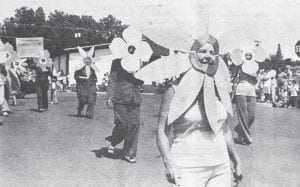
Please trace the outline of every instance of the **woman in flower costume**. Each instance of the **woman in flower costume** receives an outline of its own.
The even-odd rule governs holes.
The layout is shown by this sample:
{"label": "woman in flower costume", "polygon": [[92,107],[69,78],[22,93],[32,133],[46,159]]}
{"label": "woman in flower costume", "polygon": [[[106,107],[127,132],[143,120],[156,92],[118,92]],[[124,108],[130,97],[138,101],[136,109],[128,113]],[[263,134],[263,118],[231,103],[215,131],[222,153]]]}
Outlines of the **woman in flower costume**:
{"label": "woman in flower costume", "polygon": [[10,95],[11,95],[13,99],[13,103],[16,107],[17,103],[17,96],[19,93],[21,86],[20,78],[18,77],[22,74],[21,73],[26,71],[26,70],[24,66],[28,65],[24,62],[28,59],[17,59],[16,61],[11,64],[11,68],[8,69],[8,78],[10,86]]}
{"label": "woman in flower costume", "polygon": [[[177,186],[231,186],[231,171],[229,157],[233,163],[236,179],[241,179],[241,166],[239,157],[234,147],[230,130],[226,121],[227,117],[227,113],[232,114],[231,100],[229,95],[230,89],[230,82],[229,73],[224,61],[218,56],[219,48],[217,40],[207,33],[200,34],[196,37],[189,33],[181,32],[180,28],[188,28],[192,30],[191,26],[180,26],[170,29],[170,24],[177,24],[181,22],[170,19],[165,22],[162,21],[167,17],[159,10],[162,6],[153,9],[149,8],[148,13],[152,16],[140,16],[147,18],[146,24],[137,26],[142,33],[158,44],[169,49],[169,56],[162,57],[140,69],[133,71],[134,78],[148,82],[150,82],[180,75],[180,80],[166,91],[163,98],[159,113],[157,143],[165,165],[167,180]],[[175,138],[173,142],[169,142],[171,127]],[[166,24],[169,28],[164,28]]]}
{"label": "woman in flower costume", "polygon": [[260,47],[250,48],[252,47],[245,46],[243,50],[241,49],[236,49],[232,52],[231,57],[233,63],[237,68],[235,69],[239,71],[237,76],[239,77],[236,83],[236,90],[234,94],[234,97],[236,105],[237,116],[239,122],[234,129],[237,134],[236,143],[247,145],[251,145],[253,140],[249,130],[253,123],[255,118],[256,98],[255,86],[257,82],[257,77],[258,66],[257,62],[262,62],[266,59],[266,54],[264,50]]}

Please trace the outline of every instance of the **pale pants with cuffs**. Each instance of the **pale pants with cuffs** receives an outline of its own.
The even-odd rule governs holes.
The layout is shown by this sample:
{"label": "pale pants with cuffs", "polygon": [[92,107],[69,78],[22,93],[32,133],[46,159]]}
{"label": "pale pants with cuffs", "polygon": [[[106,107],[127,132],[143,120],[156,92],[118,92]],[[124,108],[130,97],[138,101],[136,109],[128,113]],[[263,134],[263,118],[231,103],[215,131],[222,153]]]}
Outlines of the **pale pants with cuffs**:
{"label": "pale pants with cuffs", "polygon": [[226,163],[215,166],[198,167],[190,168],[185,168],[179,169],[180,175],[180,176],[182,180],[183,187],[230,187],[232,186],[231,175],[232,175],[230,166],[229,162],[226,162]]}

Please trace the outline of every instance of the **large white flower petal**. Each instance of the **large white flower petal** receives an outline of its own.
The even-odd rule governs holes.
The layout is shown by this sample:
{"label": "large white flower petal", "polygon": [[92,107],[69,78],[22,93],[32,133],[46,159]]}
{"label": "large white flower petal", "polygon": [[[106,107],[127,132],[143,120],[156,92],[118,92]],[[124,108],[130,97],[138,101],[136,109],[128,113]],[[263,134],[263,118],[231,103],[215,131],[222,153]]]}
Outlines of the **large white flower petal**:
{"label": "large white flower petal", "polygon": [[256,76],[256,72],[258,71],[259,67],[257,63],[253,60],[249,60],[251,61],[245,61],[245,62],[242,66],[242,68],[243,72],[249,75]]}
{"label": "large white flower petal", "polygon": [[139,44],[142,40],[142,33],[133,27],[129,27],[123,31],[122,35],[124,39],[128,44],[135,45]]}
{"label": "large white flower petal", "polygon": [[113,55],[117,57],[115,58],[122,58],[126,56],[128,54],[127,49],[127,45],[124,41],[123,39],[119,38],[114,38],[112,42],[109,47]]}
{"label": "large white flower petal", "polygon": [[121,65],[124,69],[130,73],[132,73],[138,71],[140,68],[140,60],[137,55],[133,55],[135,54],[131,55],[128,55],[124,57],[121,61]]}
{"label": "large white flower petal", "polygon": [[243,62],[243,57],[242,59],[243,51],[240,49],[235,49],[231,54],[231,59],[234,65],[235,64],[237,66],[241,65]]}
{"label": "large white flower petal", "polygon": [[153,52],[150,46],[147,42],[141,42],[139,46],[137,46],[136,53],[139,58],[143,61],[145,62],[150,60],[151,56],[153,53]]}
{"label": "large white flower petal", "polygon": [[260,47],[257,47],[253,50],[255,61],[261,63],[259,62],[264,62],[266,59],[267,58],[267,54],[265,50],[264,49]]}
{"label": "large white flower petal", "polygon": [[154,81],[162,81],[167,78],[174,77],[172,76],[177,76],[186,71],[192,67],[190,62],[189,59],[188,54],[176,54],[169,56],[159,58],[161,59],[156,60],[153,62],[140,69],[135,75],[135,77],[139,79],[144,81],[146,83],[151,83]]}

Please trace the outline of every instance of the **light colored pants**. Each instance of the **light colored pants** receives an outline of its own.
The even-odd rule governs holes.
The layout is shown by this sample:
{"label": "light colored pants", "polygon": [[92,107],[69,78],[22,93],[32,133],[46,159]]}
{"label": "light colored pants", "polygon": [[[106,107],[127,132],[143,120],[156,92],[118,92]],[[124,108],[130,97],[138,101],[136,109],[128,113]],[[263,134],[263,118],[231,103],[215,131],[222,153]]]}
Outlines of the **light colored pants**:
{"label": "light colored pants", "polygon": [[232,185],[232,175],[230,166],[229,162],[226,162],[226,163],[215,166],[198,167],[190,168],[183,168],[179,169],[179,174],[181,178],[181,183],[184,185],[181,187],[231,187]]}
{"label": "light colored pants", "polygon": [[10,110],[9,105],[7,100],[5,99],[4,98],[3,105],[2,112],[6,112],[4,111],[9,112]]}

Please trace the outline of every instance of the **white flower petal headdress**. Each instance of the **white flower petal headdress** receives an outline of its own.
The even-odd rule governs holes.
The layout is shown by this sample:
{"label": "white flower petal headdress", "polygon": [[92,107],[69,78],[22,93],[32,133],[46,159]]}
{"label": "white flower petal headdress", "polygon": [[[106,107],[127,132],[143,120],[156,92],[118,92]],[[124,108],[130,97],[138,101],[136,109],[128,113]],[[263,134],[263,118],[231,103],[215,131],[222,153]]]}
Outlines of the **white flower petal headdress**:
{"label": "white flower petal headdress", "polygon": [[267,58],[265,50],[262,47],[258,46],[254,47],[256,48],[252,48],[248,46],[245,46],[244,49],[235,49],[231,54],[231,59],[234,65],[235,64],[237,66],[241,66],[243,72],[249,75],[251,75],[255,76],[257,71],[258,71],[259,67],[257,63],[261,63],[262,62]]}
{"label": "white flower petal headdress", "polygon": [[35,59],[37,62],[36,66],[41,68],[43,70],[41,71],[46,71],[46,68],[51,68],[53,64],[51,57],[50,59],[50,54],[48,50],[44,50],[44,51],[43,55],[39,58],[35,58]]}
{"label": "white flower petal headdress", "polygon": [[13,63],[13,68],[16,72],[18,75],[20,72],[24,72],[27,71],[25,67],[29,64],[25,63],[25,62],[27,59],[25,58],[23,59],[18,59],[14,62]]}
{"label": "white flower petal headdress", "polygon": [[91,48],[88,52],[84,51],[80,46],[77,46],[79,53],[83,59],[82,63],[78,66],[75,68],[75,72],[76,71],[83,68],[85,66],[84,61],[85,58],[89,58],[92,62],[90,66],[91,68],[97,72],[99,72],[98,68],[97,68],[93,59],[93,57],[95,50],[94,46],[92,47]]}
{"label": "white flower petal headdress", "polygon": [[17,55],[16,51],[13,50],[13,46],[11,44],[7,43],[3,44],[1,40],[0,41],[0,63],[4,63],[5,66],[10,66],[12,62],[13,62],[17,59]]}
{"label": "white flower petal headdress", "polygon": [[113,54],[114,54],[116,58],[120,58],[121,60],[121,65],[124,69],[130,73],[133,73],[138,71],[141,67],[141,62],[145,62],[149,61],[152,54],[153,53],[151,48],[147,42],[143,41],[142,40],[142,33],[141,33],[132,27],[129,27],[124,30],[122,34],[123,39],[118,37],[119,38],[114,38],[112,42],[109,47],[112,53]]}

